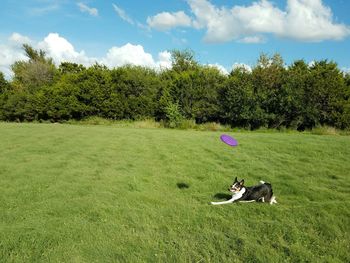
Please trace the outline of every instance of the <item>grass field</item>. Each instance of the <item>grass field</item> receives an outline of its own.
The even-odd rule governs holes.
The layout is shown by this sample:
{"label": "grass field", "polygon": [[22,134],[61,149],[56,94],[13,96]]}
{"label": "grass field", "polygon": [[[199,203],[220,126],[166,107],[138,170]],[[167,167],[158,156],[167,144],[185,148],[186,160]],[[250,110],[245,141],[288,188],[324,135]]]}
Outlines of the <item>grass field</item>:
{"label": "grass field", "polygon": [[[231,133],[239,142],[239,147],[231,148],[219,141],[220,133],[161,129],[120,128],[112,126],[94,126],[50,124],[14,124],[0,123],[0,261],[7,262],[350,262],[350,136],[323,136],[292,133],[259,133],[253,132]],[[274,206],[258,203],[211,206],[210,201],[224,200],[229,197],[227,189],[235,176],[245,179],[247,185],[254,185],[260,180],[272,183],[278,204]]]}

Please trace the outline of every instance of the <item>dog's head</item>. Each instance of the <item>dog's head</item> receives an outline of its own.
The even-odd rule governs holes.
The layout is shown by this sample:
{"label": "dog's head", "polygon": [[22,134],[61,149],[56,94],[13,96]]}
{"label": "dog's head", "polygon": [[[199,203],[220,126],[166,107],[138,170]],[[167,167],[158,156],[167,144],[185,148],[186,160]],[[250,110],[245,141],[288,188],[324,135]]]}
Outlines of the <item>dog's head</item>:
{"label": "dog's head", "polygon": [[236,177],[233,183],[228,190],[231,192],[235,193],[240,191],[243,187],[244,183],[244,179],[243,178],[240,182],[236,179],[238,178]]}

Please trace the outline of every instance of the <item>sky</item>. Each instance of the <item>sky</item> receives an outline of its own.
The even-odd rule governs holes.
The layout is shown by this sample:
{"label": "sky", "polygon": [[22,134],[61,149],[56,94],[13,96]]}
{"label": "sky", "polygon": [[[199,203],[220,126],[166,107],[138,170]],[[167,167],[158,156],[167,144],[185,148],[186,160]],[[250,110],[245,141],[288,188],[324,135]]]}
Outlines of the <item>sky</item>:
{"label": "sky", "polygon": [[15,61],[26,59],[21,46],[25,43],[45,51],[57,65],[64,61],[79,63],[88,66],[98,62],[111,68],[127,64],[143,65],[157,69],[169,68],[171,64],[171,50],[193,50],[198,63],[216,66],[225,73],[238,65],[243,65],[249,68],[254,67],[261,52],[271,55],[279,52],[288,66],[295,60],[302,59],[308,63],[325,59],[338,63],[340,69],[350,72],[350,0],[186,0],[22,0],[0,0],[0,70],[8,78],[12,77],[11,66]]}

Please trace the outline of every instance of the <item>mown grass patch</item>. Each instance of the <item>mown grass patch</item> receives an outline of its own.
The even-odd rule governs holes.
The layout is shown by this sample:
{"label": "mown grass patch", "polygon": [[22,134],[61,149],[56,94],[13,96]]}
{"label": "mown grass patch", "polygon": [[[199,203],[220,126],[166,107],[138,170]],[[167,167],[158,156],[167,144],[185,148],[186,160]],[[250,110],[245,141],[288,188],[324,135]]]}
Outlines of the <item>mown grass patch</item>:
{"label": "mown grass patch", "polygon": [[[346,262],[350,260],[349,194],[350,180],[349,176],[350,136],[317,136],[305,134],[237,132],[231,133],[239,142],[239,147],[231,148],[219,141],[220,132],[201,132],[189,130],[149,129],[99,125],[95,126],[50,124],[14,124],[0,123],[0,259],[6,262],[106,262],[115,261],[138,262],[328,262]],[[246,184],[251,185],[263,180],[272,183],[279,204],[275,206],[264,204],[236,204],[221,206],[209,206],[210,201],[228,198],[227,188],[235,176],[246,179]]]}

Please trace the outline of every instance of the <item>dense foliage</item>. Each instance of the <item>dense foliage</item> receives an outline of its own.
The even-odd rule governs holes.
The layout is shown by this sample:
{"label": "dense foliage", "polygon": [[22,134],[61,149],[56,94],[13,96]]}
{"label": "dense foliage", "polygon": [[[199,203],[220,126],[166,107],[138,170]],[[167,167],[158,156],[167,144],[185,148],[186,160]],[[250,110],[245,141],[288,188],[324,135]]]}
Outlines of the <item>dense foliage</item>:
{"label": "dense foliage", "polygon": [[11,65],[14,75],[11,81],[7,81],[0,71],[0,120],[11,121],[23,121],[46,120],[56,122],[72,119],[78,120],[91,116],[97,116],[116,120],[152,118],[165,121],[172,127],[178,126],[185,119],[194,120],[198,123],[215,122],[254,129],[261,127],[279,128],[284,127],[302,130],[321,125],[328,125],[343,129],[350,127],[350,76],[339,70],[336,63],[327,60],[317,61],[310,65],[301,60],[297,61],[286,67],[281,56],[276,54],[271,57],[265,54],[261,55],[252,71],[237,67],[228,75],[224,75],[216,68],[199,64],[191,51],[172,51],[172,68],[158,72],[152,69],[129,65],[112,69],[96,64],[88,68],[74,63],[64,62],[57,68],[52,61],[43,51],[24,45],[28,61],[19,61]]}

